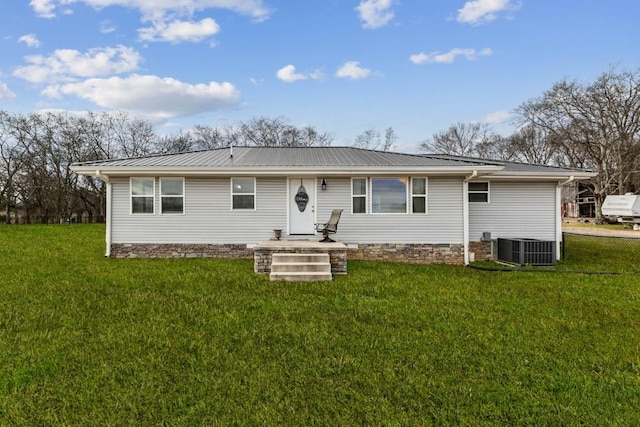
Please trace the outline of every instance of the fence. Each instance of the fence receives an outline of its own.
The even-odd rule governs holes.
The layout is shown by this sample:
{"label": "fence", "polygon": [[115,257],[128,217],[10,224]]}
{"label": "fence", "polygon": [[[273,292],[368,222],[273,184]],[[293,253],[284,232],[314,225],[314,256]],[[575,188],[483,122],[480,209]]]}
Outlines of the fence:
{"label": "fence", "polygon": [[[581,234],[567,232],[563,233],[562,258],[561,264],[563,268],[590,271],[617,272],[640,272],[640,231],[631,232],[628,236]],[[631,233],[638,233],[636,237]]]}

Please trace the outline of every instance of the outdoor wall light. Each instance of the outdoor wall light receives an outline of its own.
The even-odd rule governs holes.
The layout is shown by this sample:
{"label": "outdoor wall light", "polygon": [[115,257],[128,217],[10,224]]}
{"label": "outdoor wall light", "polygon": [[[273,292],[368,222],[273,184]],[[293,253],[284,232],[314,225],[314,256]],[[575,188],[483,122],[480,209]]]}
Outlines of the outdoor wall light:
{"label": "outdoor wall light", "polygon": [[322,191],[326,191],[327,187],[327,183],[326,183],[325,179],[322,179],[321,186]]}

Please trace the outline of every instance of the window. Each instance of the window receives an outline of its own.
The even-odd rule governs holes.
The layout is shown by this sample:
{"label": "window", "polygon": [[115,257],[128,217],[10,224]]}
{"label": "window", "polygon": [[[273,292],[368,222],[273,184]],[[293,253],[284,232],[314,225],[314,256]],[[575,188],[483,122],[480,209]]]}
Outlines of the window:
{"label": "window", "polygon": [[352,178],[352,214],[365,214],[367,211],[366,205],[367,207],[367,178]]}
{"label": "window", "polygon": [[184,214],[184,178],[160,178],[161,214]]}
{"label": "window", "polygon": [[372,213],[407,213],[407,178],[372,178],[371,183]]}
{"label": "window", "polygon": [[154,214],[155,178],[130,178],[131,200],[131,214]]}
{"label": "window", "polygon": [[255,178],[232,178],[231,182],[232,188],[232,210],[255,210]]}
{"label": "window", "polygon": [[468,202],[478,202],[489,203],[489,182],[470,182],[468,185]]}
{"label": "window", "polygon": [[412,178],[412,190],[411,194],[412,200],[412,213],[427,213],[427,197],[426,199],[427,191],[427,178]]}

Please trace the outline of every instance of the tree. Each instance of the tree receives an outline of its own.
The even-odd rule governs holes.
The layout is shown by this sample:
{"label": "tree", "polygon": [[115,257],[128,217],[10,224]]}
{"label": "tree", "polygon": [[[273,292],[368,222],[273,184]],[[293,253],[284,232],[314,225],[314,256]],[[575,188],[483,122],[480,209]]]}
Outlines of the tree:
{"label": "tree", "polygon": [[13,131],[12,124],[12,117],[4,111],[0,111],[0,209],[4,209],[5,213],[5,222],[9,225],[12,221],[12,211],[17,220],[15,213],[17,195],[16,178],[22,167],[22,163],[23,159],[21,150],[16,141],[12,136]]}
{"label": "tree", "polygon": [[252,146],[269,146],[296,147],[327,146],[331,144],[333,138],[330,134],[318,132],[313,126],[306,126],[298,128],[288,123],[284,117],[272,118],[261,116],[241,123],[238,130],[239,133],[237,137],[230,135],[229,141],[235,140],[239,145]]}
{"label": "tree", "polygon": [[75,213],[89,212],[90,218],[101,219],[105,208],[105,184],[98,179],[79,176],[71,172],[70,166],[73,162],[142,155],[155,151],[156,143],[151,124],[140,119],[130,119],[126,113],[109,113],[77,115],[60,112],[33,113],[28,115],[14,115],[0,110],[0,208],[6,212],[5,221],[21,220],[25,222],[36,220],[43,222],[55,222],[68,219]]}
{"label": "tree", "polygon": [[582,83],[565,79],[557,83],[540,97],[523,103],[516,111],[520,125],[527,125],[546,136],[548,142],[554,146],[569,166],[591,168],[598,172],[597,176],[588,183],[594,195],[596,206],[596,220],[601,221],[601,206],[607,194],[618,193],[622,194],[634,188],[640,174],[640,73],[628,71],[617,72],[614,68],[600,75],[593,83]]}
{"label": "tree", "polygon": [[553,139],[553,135],[549,135],[545,130],[534,126],[530,124],[526,124],[514,132],[509,138],[509,145],[512,152],[514,152],[519,160],[528,163],[546,165],[552,164],[557,165],[565,165],[567,162],[561,151],[559,150],[558,145]]}
{"label": "tree", "polygon": [[476,145],[474,155],[481,158],[504,161],[515,161],[519,160],[518,152],[514,146],[510,137],[505,137],[491,132],[484,140]]}
{"label": "tree", "polygon": [[463,123],[459,122],[452,125],[446,130],[434,134],[431,139],[421,142],[420,147],[422,151],[430,153],[445,154],[461,156],[477,156],[479,147],[485,152],[489,152],[489,145],[497,138],[487,123]]}
{"label": "tree", "polygon": [[388,151],[392,149],[397,139],[395,132],[392,127],[388,127],[385,131],[383,142],[380,132],[373,128],[366,129],[356,137],[353,146],[357,148],[376,150],[384,151]]}

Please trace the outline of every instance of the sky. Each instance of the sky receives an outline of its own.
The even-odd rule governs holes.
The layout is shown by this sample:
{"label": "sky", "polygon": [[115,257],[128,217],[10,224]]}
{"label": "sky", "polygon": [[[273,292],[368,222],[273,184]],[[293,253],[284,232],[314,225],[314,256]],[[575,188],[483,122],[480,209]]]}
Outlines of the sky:
{"label": "sky", "polygon": [[194,125],[228,126],[257,117],[283,117],[296,126],[310,126],[333,135],[333,145],[351,145],[364,130],[393,128],[397,137],[394,151],[418,152],[420,142],[458,122],[486,122],[505,136],[514,130],[513,110],[526,101],[539,96],[565,77],[587,83],[612,68],[636,71],[640,66],[640,0],[97,0],[4,0],[0,5],[0,110],[25,114],[42,111],[97,112],[123,110],[152,122],[160,135],[190,130]]}

